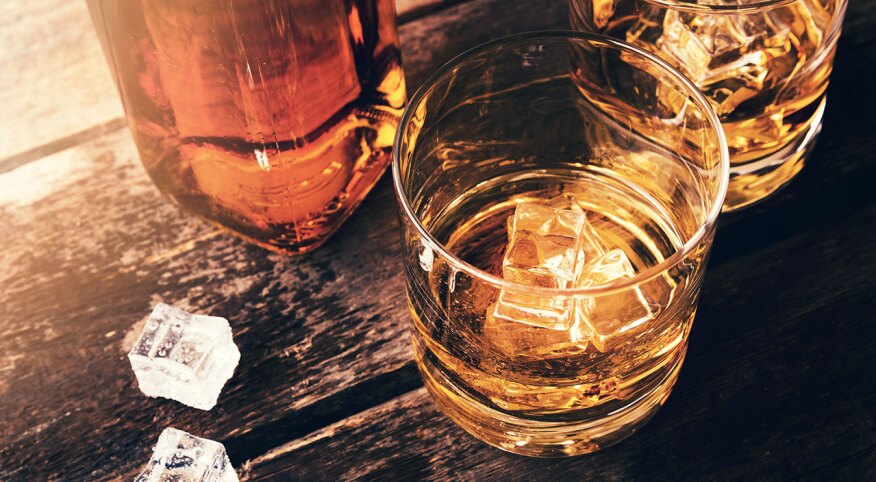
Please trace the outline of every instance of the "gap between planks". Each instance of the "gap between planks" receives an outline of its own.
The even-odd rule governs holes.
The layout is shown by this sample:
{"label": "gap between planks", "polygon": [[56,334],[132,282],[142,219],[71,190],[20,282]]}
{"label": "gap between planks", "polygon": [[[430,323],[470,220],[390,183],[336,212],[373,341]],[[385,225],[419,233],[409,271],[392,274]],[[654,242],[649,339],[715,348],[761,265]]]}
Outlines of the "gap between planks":
{"label": "gap between planks", "polygon": [[266,464],[272,461],[311,444],[361,426],[366,425],[386,414],[397,410],[401,407],[422,405],[426,403],[432,403],[425,387],[422,386],[396,396],[382,403],[335,422],[299,438],[272,449],[259,456],[244,462],[238,470],[238,474],[242,480],[249,480],[250,471],[253,467]]}

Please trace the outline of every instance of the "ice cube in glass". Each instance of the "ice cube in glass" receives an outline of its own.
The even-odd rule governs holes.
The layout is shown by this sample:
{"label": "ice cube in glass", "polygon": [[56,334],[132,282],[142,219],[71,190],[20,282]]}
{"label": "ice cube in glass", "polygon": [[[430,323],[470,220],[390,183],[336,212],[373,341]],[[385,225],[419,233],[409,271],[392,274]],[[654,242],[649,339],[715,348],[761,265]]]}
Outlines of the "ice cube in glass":
{"label": "ice cube in glass", "polygon": [[[560,289],[571,288],[581,269],[582,234],[586,221],[584,212],[564,209],[558,209],[542,204],[525,202],[517,205],[513,218],[509,224],[509,241],[502,264],[503,278],[522,285]],[[562,296],[553,297],[533,296],[524,289],[501,291],[493,313],[497,318],[549,328],[566,329],[571,327],[573,320],[573,304],[570,298]]]}
{"label": "ice cube in glass", "polygon": [[791,74],[783,65],[794,62],[784,60],[790,55],[796,55],[786,26],[772,20],[768,15],[706,15],[668,10],[663,21],[663,33],[656,43],[659,49],[704,92],[718,115],[730,114],[741,104],[764,90],[769,74],[774,80]]}
{"label": "ice cube in glass", "polygon": [[557,328],[550,328],[512,321],[495,316],[495,307],[491,307],[487,312],[483,329],[484,337],[500,355],[515,358],[544,359],[564,357],[582,353],[586,350],[588,342],[592,335],[587,325],[580,324],[578,320],[573,321],[573,325],[569,329]]}
{"label": "ice cube in glass", "polygon": [[[654,314],[638,285],[601,295],[579,299],[578,310],[581,321],[592,333],[591,341],[597,349],[604,352],[617,346],[628,338],[635,329],[653,318]],[[626,253],[620,249],[613,249],[586,265],[581,278],[581,287],[601,286],[621,279],[633,277],[636,273]]]}
{"label": "ice cube in glass", "polygon": [[545,205],[555,209],[571,211],[585,215],[583,224],[580,229],[579,235],[581,239],[579,244],[581,251],[579,251],[577,262],[579,266],[578,272],[580,273],[580,267],[591,260],[595,259],[607,251],[608,247],[604,240],[600,237],[594,228],[591,218],[586,216],[577,197],[569,193],[564,193],[546,202]]}

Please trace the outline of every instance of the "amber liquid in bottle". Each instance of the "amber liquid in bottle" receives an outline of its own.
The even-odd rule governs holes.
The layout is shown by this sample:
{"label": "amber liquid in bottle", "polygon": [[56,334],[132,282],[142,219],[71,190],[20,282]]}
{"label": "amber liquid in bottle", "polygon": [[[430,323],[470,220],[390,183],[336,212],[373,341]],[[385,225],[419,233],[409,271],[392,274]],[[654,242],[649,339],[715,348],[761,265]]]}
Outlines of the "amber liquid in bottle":
{"label": "amber liquid in bottle", "polygon": [[320,245],[352,212],[381,175],[389,161],[394,132],[405,101],[405,83],[401,66],[393,0],[86,0],[122,98],[128,122],[147,172],[162,192],[186,208],[264,247],[288,254],[302,253]]}

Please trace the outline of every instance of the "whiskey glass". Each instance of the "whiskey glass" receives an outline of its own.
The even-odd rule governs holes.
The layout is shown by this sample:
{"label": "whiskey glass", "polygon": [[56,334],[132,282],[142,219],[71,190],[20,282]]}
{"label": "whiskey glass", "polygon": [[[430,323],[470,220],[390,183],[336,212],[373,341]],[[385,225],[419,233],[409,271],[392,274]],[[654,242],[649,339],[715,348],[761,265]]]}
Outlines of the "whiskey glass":
{"label": "whiskey glass", "polygon": [[[413,354],[427,389],[443,412],[472,435],[506,451],[533,456],[566,456],[591,452],[621,440],[646,422],[667,399],[684,357],[705,267],[728,182],[728,153],[719,121],[708,102],[692,83],[654,54],[604,36],[571,32],[537,32],[502,38],[468,51],[441,68],[417,91],[403,116],[394,147],[392,171],[399,207]],[[672,93],[672,103],[617,86],[632,83],[643,87],[659,84]]]}
{"label": "whiskey glass", "polygon": [[[740,208],[763,199],[787,184],[803,167],[805,160],[812,150],[821,127],[829,79],[847,0],[570,0],[571,22],[575,29],[614,37],[655,53],[671,63],[701,89],[722,121],[731,157],[730,183],[724,211]],[[653,95],[666,95],[658,89]]]}

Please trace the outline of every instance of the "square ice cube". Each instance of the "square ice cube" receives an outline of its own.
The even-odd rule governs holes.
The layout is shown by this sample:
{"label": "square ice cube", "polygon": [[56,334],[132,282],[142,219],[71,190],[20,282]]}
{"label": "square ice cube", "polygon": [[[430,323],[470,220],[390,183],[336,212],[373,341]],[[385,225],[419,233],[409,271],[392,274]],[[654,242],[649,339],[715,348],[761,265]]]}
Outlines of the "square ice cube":
{"label": "square ice cube", "polygon": [[[503,261],[503,276],[507,280],[525,285],[563,289],[571,287],[579,275],[582,264],[583,239],[582,232],[587,221],[582,210],[557,209],[547,205],[525,202],[517,205],[513,218],[509,224],[509,241]],[[502,290],[492,314],[497,318],[549,328],[567,329],[571,327],[573,320],[572,312],[573,304],[569,297],[555,297],[535,296],[525,291]]]}
{"label": "square ice cube", "polygon": [[240,353],[233,341],[231,329],[226,318],[191,314],[163,303],[157,305],[151,314],[141,335],[128,355],[141,391],[148,396],[169,398],[199,409],[208,410],[215,406],[222,387],[231,376],[240,358]]}
{"label": "square ice cube", "polygon": [[[628,338],[630,331],[650,320],[654,315],[640,288],[636,286],[626,288],[618,292],[586,298],[579,301],[579,313],[582,322],[592,334],[591,341],[597,349],[603,352],[615,347]],[[603,285],[620,279],[634,277],[635,271],[629,259],[622,249],[612,249],[586,266],[581,278],[581,287]]]}
{"label": "square ice cube", "polygon": [[174,428],[166,428],[161,434],[158,441],[153,450],[153,454],[148,464],[136,478],[134,482],[237,482],[238,478],[227,456],[224,446],[220,443],[195,436]]}
{"label": "square ice cube", "polygon": [[[581,250],[578,254],[578,262],[581,266],[603,254],[609,249],[604,241],[597,233],[594,228],[590,218],[585,215],[585,219],[579,233]],[[580,203],[574,195],[569,193],[565,193],[548,201],[545,205],[556,209],[572,211],[583,215],[584,211],[581,207]],[[574,285],[577,286],[577,279]]]}
{"label": "square ice cube", "polygon": [[487,311],[487,316],[484,323],[484,337],[501,354],[511,357],[542,359],[558,358],[583,353],[592,334],[587,326],[575,322],[570,329],[554,329],[508,320],[495,316],[495,305]]}

